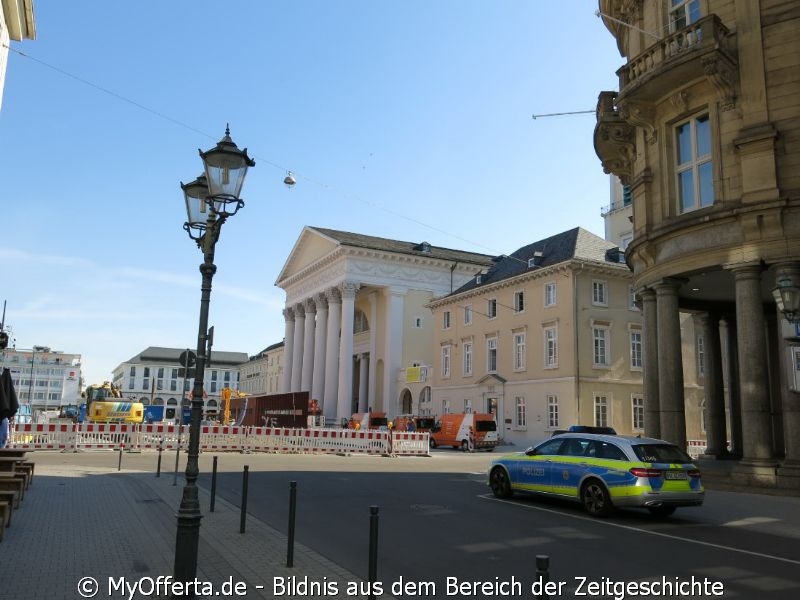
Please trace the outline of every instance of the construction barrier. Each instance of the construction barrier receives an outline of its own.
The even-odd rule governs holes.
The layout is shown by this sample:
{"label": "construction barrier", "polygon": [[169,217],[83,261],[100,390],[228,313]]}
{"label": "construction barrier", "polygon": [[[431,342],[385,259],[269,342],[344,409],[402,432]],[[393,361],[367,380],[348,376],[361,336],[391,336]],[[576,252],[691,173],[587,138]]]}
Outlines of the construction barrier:
{"label": "construction barrier", "polygon": [[687,454],[694,459],[705,453],[707,446],[707,440],[687,440]]}
{"label": "construction barrier", "polygon": [[[355,453],[381,455],[429,455],[429,434],[370,430],[285,428],[202,425],[200,432],[200,450],[218,452],[247,452],[341,454]],[[53,450],[72,451],[125,449],[132,452],[144,450],[173,450],[179,446],[186,451],[188,447],[190,427],[159,423],[151,424],[113,424],[86,423],[82,424],[23,424],[12,426],[9,447],[31,450]]]}

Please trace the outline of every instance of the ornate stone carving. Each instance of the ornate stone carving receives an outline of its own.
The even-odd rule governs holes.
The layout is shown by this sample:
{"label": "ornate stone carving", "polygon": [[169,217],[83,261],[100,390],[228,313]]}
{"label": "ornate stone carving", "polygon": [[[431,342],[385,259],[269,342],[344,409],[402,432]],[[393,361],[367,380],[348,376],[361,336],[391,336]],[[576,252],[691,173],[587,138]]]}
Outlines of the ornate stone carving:
{"label": "ornate stone carving", "polygon": [[317,310],[327,310],[328,306],[328,301],[326,293],[322,292],[324,293],[319,293],[314,296],[314,300],[317,306]]}
{"label": "ornate stone carving", "polygon": [[731,65],[718,54],[713,54],[702,58],[702,64],[704,73],[716,90],[720,104],[720,110],[724,111],[733,109],[735,106],[736,95],[735,94],[735,80],[736,76],[735,71]]}
{"label": "ornate stone carving", "polygon": [[304,318],[305,316],[305,308],[303,304],[299,303],[294,306],[294,309],[296,318]]}
{"label": "ornate stone carving", "polygon": [[314,298],[307,298],[303,303],[306,315],[312,314],[316,314],[316,304]]}
{"label": "ornate stone carving", "polygon": [[653,144],[656,140],[655,113],[653,106],[639,103],[621,101],[618,106],[620,117],[630,124],[636,127],[640,127],[644,130],[645,140],[648,144]]}
{"label": "ornate stone carving", "polygon": [[328,304],[341,304],[342,299],[341,298],[341,293],[337,287],[327,289],[324,293],[326,297]]}
{"label": "ornate stone carving", "polygon": [[688,108],[689,95],[687,91],[683,90],[671,95],[669,99],[674,108],[680,112],[686,112]]}
{"label": "ornate stone carving", "polygon": [[291,307],[287,307],[283,309],[283,314],[286,322],[287,321],[293,321],[295,320],[295,316],[294,309]]}
{"label": "ornate stone carving", "polygon": [[360,284],[355,282],[349,281],[345,281],[338,286],[341,293],[342,299],[348,298],[349,299],[355,298],[356,293],[360,287]]}

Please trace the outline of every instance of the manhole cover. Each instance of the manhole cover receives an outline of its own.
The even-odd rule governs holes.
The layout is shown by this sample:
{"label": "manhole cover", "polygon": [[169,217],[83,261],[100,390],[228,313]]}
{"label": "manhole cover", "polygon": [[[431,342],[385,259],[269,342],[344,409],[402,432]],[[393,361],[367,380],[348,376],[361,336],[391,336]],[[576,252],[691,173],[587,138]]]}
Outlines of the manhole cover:
{"label": "manhole cover", "polygon": [[412,504],[409,508],[413,511],[424,516],[434,516],[446,514],[452,514],[454,511],[442,505],[416,504]]}

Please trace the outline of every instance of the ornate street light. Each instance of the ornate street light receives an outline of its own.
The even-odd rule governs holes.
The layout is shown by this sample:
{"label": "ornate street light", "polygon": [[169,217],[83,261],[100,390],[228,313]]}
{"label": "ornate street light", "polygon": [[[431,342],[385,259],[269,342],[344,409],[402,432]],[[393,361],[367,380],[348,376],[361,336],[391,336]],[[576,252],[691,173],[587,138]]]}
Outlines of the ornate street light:
{"label": "ornate street light", "polygon": [[796,323],[800,322],[800,287],[794,284],[793,279],[787,276],[778,279],[777,286],[772,291],[772,293],[778,308],[789,323]]}
{"label": "ornate street light", "polygon": [[216,270],[214,263],[215,245],[219,238],[221,227],[227,218],[234,215],[245,204],[239,197],[248,168],[254,166],[254,161],[247,156],[247,149],[240,150],[231,139],[229,130],[226,126],[225,136],[208,152],[199,151],[205,167],[205,173],[188,184],[181,184],[185,199],[188,220],[184,225],[185,230],[203,252],[204,260],[200,267],[202,277],[201,300],[194,383],[192,394],[189,442],[185,475],[186,479],[178,514],[174,570],[175,580],[179,582],[193,582],[196,577],[200,526],[201,518],[197,485],[200,430],[203,406],[204,370],[210,356],[208,322],[212,278]]}

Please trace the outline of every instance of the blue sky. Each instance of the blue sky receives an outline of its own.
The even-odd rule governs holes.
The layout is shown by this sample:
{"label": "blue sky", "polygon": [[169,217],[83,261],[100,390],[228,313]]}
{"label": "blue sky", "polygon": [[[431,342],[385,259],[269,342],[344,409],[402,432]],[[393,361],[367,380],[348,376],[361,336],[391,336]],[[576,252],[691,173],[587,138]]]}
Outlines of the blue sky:
{"label": "blue sky", "polygon": [[[600,208],[609,202],[609,183],[593,150],[594,114],[532,119],[531,115],[594,109],[599,91],[617,88],[616,70],[622,63],[614,41],[596,15],[597,1],[483,0],[284,0],[187,0],[123,2],[35,0],[36,41],[12,42],[0,120],[0,168],[5,204],[0,254],[3,276],[0,298],[8,301],[6,320],[20,349],[38,345],[81,354],[87,383],[109,378],[114,367],[151,345],[196,348],[202,254],[181,228],[186,218],[179,182],[193,180],[203,169],[196,149],[213,147],[229,122],[234,141],[257,160],[243,187],[244,208],[225,224],[217,247],[210,320],[215,329],[215,350],[254,353],[282,339],[284,293],[273,284],[305,224],[487,253],[508,253],[531,242],[579,225],[603,236]],[[288,169],[295,173],[298,184],[290,190],[281,183]]]}

